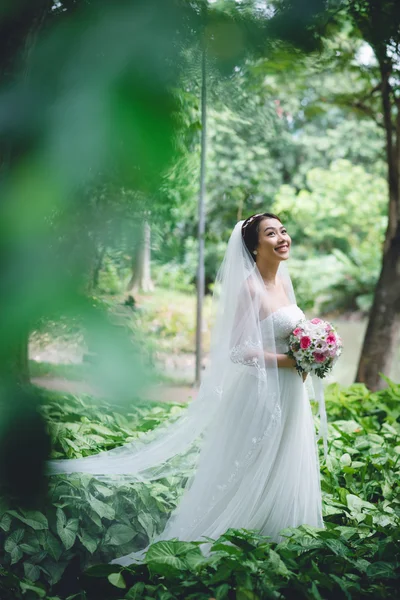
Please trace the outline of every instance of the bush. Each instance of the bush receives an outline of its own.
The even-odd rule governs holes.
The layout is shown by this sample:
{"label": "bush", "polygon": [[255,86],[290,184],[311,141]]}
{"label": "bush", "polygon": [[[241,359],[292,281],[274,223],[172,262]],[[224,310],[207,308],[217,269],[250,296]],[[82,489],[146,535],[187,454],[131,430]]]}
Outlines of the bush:
{"label": "bush", "polygon": [[152,277],[155,285],[168,289],[183,292],[191,293],[195,292],[195,284],[193,280],[193,273],[189,272],[183,265],[174,262],[163,264],[153,264]]}

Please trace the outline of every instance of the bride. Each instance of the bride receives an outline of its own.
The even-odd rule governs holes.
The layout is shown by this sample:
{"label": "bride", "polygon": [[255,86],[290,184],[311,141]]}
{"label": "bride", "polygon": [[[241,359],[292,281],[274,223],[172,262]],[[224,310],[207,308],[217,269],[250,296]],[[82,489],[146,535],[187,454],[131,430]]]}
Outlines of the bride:
{"label": "bride", "polygon": [[[215,284],[216,316],[211,338],[210,361],[197,396],[178,420],[164,424],[135,443],[129,443],[119,448],[81,459],[48,461],[49,474],[82,472],[113,481],[152,481],[190,468],[185,488],[176,508],[167,521],[164,530],[148,542],[177,538],[183,541],[201,540],[202,536],[215,539],[231,527],[257,530],[277,542],[283,540],[280,531],[303,524],[324,528],[317,442],[306,383],[296,370],[293,359],[286,355],[289,335],[304,314],[297,304],[286,262],[290,255],[291,238],[277,215],[262,212],[237,223],[231,235]],[[143,558],[148,547],[115,559],[114,563],[126,565]],[[204,552],[208,552],[208,545],[201,545]]]}

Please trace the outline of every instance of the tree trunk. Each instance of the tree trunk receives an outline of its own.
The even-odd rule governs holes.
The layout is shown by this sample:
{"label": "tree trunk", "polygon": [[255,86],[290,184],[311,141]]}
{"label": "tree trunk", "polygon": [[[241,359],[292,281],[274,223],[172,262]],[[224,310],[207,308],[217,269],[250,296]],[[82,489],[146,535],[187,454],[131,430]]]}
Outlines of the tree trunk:
{"label": "tree trunk", "polygon": [[388,222],[383,251],[382,269],[375,291],[374,299],[364,340],[355,381],[364,383],[370,390],[377,390],[386,387],[386,383],[379,374],[389,375],[392,363],[398,348],[400,333],[400,185],[399,177],[400,171],[400,105],[397,101],[396,125],[393,124],[393,104],[396,100],[391,94],[390,79],[392,69],[391,60],[384,57],[380,62],[382,81],[382,102],[386,135],[386,149],[388,169],[388,177],[389,199]]}
{"label": "tree trunk", "polygon": [[143,225],[134,258],[132,268],[132,275],[127,286],[126,291],[128,295],[132,295],[141,290],[146,292],[154,290],[154,284],[151,278],[151,233],[149,224],[146,220]]}
{"label": "tree trunk", "polygon": [[95,258],[95,261],[92,273],[91,284],[91,290],[96,290],[98,287],[100,270],[101,270],[105,253],[105,247],[103,247],[97,251],[97,254]]}
{"label": "tree trunk", "polygon": [[392,240],[388,250],[384,255],[382,269],[376,289],[367,329],[364,340],[363,347],[356,377],[356,382],[363,382],[369,389],[374,390],[385,388],[387,383],[379,376],[379,372],[388,375],[399,344],[400,318],[400,223],[395,236]]}

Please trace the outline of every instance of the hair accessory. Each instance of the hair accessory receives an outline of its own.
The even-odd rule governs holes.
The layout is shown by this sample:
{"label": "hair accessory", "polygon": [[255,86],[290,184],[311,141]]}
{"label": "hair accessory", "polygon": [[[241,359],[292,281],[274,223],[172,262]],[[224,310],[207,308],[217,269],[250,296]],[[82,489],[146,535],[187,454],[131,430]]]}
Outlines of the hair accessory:
{"label": "hair accessory", "polygon": [[256,217],[261,216],[264,214],[262,213],[258,213],[260,214],[253,215],[246,220],[244,222],[242,226],[242,232],[243,234],[244,230]]}

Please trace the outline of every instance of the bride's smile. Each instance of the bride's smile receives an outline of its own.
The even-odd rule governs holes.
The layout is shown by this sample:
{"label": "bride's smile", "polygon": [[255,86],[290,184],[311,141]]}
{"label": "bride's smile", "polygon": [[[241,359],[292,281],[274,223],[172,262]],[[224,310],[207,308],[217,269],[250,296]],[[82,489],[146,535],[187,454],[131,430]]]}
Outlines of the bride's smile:
{"label": "bride's smile", "polygon": [[291,243],[291,239],[284,225],[276,219],[271,218],[267,218],[260,223],[259,236],[259,243],[257,249],[257,255],[258,261],[267,262],[276,261],[276,255],[283,256],[287,259],[288,257]]}

